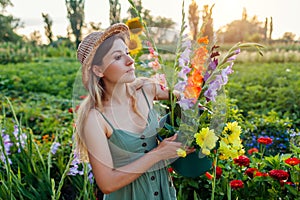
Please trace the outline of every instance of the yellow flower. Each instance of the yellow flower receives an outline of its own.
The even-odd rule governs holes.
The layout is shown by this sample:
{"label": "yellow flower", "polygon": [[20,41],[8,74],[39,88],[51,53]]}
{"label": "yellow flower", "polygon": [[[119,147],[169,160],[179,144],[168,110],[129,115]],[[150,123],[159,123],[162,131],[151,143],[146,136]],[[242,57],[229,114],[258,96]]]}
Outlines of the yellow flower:
{"label": "yellow flower", "polygon": [[142,44],[140,39],[138,35],[132,34],[130,34],[130,40],[128,44],[129,51],[131,55],[135,55],[140,52],[142,48]]}
{"label": "yellow flower", "polygon": [[210,150],[214,148],[218,139],[219,138],[215,135],[214,130],[210,130],[207,126],[207,128],[202,128],[200,132],[195,134],[194,137],[196,138],[196,142],[202,149],[202,153],[206,155],[208,155],[210,154]]}
{"label": "yellow flower", "polygon": [[180,157],[186,157],[187,154],[185,150],[181,148],[180,148],[175,151],[177,151],[177,155]]}
{"label": "yellow flower", "polygon": [[127,20],[126,24],[129,28],[130,32],[134,34],[138,34],[142,33],[143,29],[143,26],[138,17],[134,18]]}
{"label": "yellow flower", "polygon": [[227,123],[222,133],[219,150],[220,154],[220,158],[221,160],[228,159],[233,159],[239,156],[244,154],[245,152],[243,148],[242,142],[240,138],[241,128],[242,127],[238,126],[238,123],[236,122],[229,123],[231,122]]}

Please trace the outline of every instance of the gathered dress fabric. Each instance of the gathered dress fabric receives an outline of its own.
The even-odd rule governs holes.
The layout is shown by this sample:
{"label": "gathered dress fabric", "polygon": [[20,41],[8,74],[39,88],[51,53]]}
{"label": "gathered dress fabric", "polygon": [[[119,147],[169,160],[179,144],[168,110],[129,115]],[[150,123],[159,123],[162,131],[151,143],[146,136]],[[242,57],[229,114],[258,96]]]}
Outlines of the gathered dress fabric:
{"label": "gathered dress fabric", "polygon": [[[135,133],[125,130],[115,129],[106,117],[101,113],[103,117],[113,129],[113,132],[108,141],[113,160],[114,168],[119,168],[132,162],[139,158],[157,146],[157,133],[158,125],[157,114],[153,108],[151,108],[143,90],[142,91],[149,108],[148,121],[146,128],[142,133]],[[176,200],[176,192],[166,166],[167,165],[165,161],[160,161],[160,162],[151,167],[148,171],[142,174],[141,176],[131,183],[116,191],[109,194],[104,195],[104,200]]]}

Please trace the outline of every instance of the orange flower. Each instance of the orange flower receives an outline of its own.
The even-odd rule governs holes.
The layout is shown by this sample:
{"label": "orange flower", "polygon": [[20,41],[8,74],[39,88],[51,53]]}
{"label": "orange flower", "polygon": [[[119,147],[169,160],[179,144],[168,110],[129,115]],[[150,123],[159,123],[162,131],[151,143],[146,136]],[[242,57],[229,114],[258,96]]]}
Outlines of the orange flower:
{"label": "orange flower", "polygon": [[201,87],[191,86],[193,85],[187,85],[184,92],[184,96],[189,99],[193,99],[194,98],[196,100],[200,94],[201,90]]}
{"label": "orange flower", "polygon": [[209,43],[208,36],[206,36],[204,37],[198,38],[197,42],[200,44],[208,44]]}
{"label": "orange flower", "polygon": [[195,50],[194,55],[191,62],[193,68],[195,68],[195,69],[203,71],[203,66],[206,60],[208,53],[208,51],[204,45],[203,47],[199,47],[199,48]]}
{"label": "orange flower", "polygon": [[49,136],[48,134],[43,136],[42,135],[42,139],[43,141],[48,140]]}

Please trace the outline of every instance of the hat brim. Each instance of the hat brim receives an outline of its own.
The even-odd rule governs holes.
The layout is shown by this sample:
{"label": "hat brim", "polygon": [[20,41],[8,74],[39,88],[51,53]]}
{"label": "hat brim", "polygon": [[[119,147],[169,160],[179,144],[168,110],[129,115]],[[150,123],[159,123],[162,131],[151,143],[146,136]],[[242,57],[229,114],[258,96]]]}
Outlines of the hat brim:
{"label": "hat brim", "polygon": [[129,30],[128,26],[122,23],[116,23],[118,24],[114,24],[108,28],[103,32],[99,38],[94,44],[94,46],[89,54],[84,61],[82,65],[82,82],[86,89],[88,89],[88,82],[90,78],[89,76],[90,76],[89,70],[91,69],[91,65],[96,52],[99,46],[108,38],[116,34],[123,33],[125,34],[128,39],[129,37]]}

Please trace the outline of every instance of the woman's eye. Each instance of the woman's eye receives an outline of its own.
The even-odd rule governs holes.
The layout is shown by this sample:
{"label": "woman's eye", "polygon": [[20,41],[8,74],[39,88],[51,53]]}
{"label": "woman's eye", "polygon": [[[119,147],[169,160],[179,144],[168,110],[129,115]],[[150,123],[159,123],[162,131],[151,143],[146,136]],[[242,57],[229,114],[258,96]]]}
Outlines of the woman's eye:
{"label": "woman's eye", "polygon": [[122,56],[123,55],[119,55],[115,56],[116,61],[117,60],[120,60]]}

